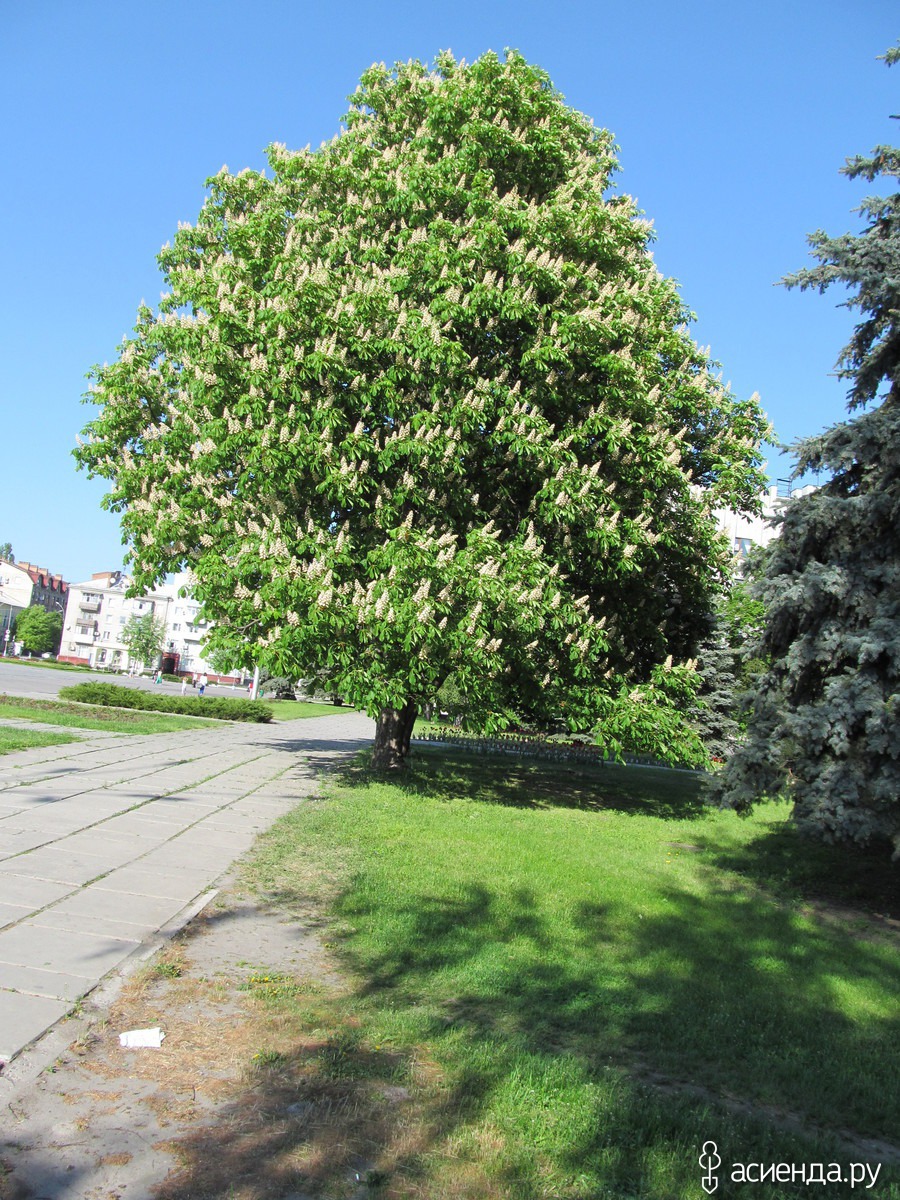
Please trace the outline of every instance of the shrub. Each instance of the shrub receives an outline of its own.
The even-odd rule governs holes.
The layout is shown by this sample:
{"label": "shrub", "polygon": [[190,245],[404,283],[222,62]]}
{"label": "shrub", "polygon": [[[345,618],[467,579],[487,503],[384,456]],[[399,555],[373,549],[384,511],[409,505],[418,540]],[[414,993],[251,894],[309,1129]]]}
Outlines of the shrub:
{"label": "shrub", "polygon": [[274,699],[285,699],[292,700],[296,699],[293,682],[289,679],[282,676],[276,676],[268,679],[261,685],[261,690],[264,695]]}
{"label": "shrub", "polygon": [[170,696],[146,692],[109,683],[89,682],[59,689],[60,698],[101,705],[173,713],[181,715],[209,717],[224,720],[266,723],[272,720],[271,710],[264,702],[227,698],[210,698]]}

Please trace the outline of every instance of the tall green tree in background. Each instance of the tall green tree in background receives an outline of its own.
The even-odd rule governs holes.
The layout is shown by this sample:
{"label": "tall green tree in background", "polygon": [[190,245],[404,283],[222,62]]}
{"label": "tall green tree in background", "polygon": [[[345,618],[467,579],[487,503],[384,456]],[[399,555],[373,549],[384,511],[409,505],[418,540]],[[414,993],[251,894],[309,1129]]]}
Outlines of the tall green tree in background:
{"label": "tall green tree in background", "polygon": [[15,640],[23,645],[24,649],[33,654],[53,653],[57,651],[62,631],[63,620],[61,613],[51,612],[39,605],[32,605],[18,614],[15,621]]}
{"label": "tall green tree in background", "polygon": [[655,665],[690,654],[728,565],[711,513],[718,506],[750,509],[762,484],[757,447],[767,425],[755,398],[741,402],[725,390],[686,331],[687,313],[672,282],[659,275],[648,249],[650,230],[630,198],[610,191],[615,162],[611,136],[565,105],[545,74],[512,52],[465,65],[442,53],[433,71],[415,62],[367,70],[338,136],[315,151],[269,148],[270,173],[221,171],[195,225],[182,227],[160,259],[170,291],[155,314],[145,307],[114,363],[96,370],[90,401],[101,406],[76,457],[112,485],[105,504],[120,515],[137,586],[146,587],[187,564],[194,572],[193,590],[215,627],[210,644],[294,678],[325,671],[335,691],[377,718],[376,761],[390,766],[402,756],[417,709],[452,674],[471,709],[502,716],[510,707],[559,713],[585,728],[598,712],[598,683],[648,679]]}
{"label": "tall green tree in background", "polygon": [[[798,474],[811,470],[829,472],[829,481],[813,494],[792,503],[786,510],[779,539],[774,542],[757,592],[767,606],[759,650],[771,661],[755,692],[747,742],[732,759],[723,778],[725,803],[742,810],[763,796],[786,792],[794,799],[794,815],[802,827],[828,840],[864,844],[888,838],[900,856],[900,419],[900,194],[896,189],[887,196],[867,199],[860,208],[867,225],[862,233],[831,238],[819,230],[809,240],[818,265],[786,278],[787,286],[823,290],[836,282],[854,289],[848,304],[863,314],[837,364],[842,377],[850,381],[849,407],[857,416],[799,444]],[[850,159],[843,170],[850,178],[895,180],[900,172],[900,150],[880,145],[869,156]],[[889,65],[900,60],[900,47],[885,55]]]}
{"label": "tall green tree in background", "polygon": [[149,666],[155,665],[163,647],[166,629],[165,621],[154,616],[151,611],[140,616],[133,615],[129,618],[122,630],[120,637],[127,649],[131,660]]}

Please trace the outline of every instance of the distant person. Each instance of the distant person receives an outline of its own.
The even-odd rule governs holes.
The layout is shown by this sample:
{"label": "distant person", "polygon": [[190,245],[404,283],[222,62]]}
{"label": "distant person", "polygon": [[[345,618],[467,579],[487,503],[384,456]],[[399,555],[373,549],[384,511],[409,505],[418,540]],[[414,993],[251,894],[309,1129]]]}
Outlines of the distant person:
{"label": "distant person", "polygon": [[162,673],[161,669],[156,672],[155,683],[158,684],[162,684]]}
{"label": "distant person", "polygon": [[200,676],[198,690],[198,694],[201,698],[204,696],[205,690],[208,684],[208,678],[205,673]]}
{"label": "distant person", "polygon": [[183,698],[186,694],[188,685],[188,677],[183,675],[181,685],[181,694]]}

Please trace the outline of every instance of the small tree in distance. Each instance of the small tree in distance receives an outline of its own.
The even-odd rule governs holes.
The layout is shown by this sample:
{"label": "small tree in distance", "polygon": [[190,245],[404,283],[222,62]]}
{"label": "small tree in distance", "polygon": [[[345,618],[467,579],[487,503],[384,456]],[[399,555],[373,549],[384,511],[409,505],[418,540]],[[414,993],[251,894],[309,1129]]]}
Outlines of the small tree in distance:
{"label": "small tree in distance", "polygon": [[711,510],[753,508],[762,485],[758,445],[768,426],[756,401],[733,398],[686,332],[687,310],[648,252],[649,228],[630,198],[610,192],[615,164],[611,136],[565,105],[545,74],[510,52],[464,64],[442,53],[433,72],[414,62],[366,71],[340,134],[315,152],[270,148],[271,173],[220,171],[195,226],[183,226],[160,258],[170,290],[156,314],[145,307],[114,363],[96,370],[90,400],[101,407],[76,455],[81,465],[112,482],[105,504],[121,516],[137,586],[147,587],[187,564],[206,616],[216,622],[209,644],[293,678],[324,672],[340,695],[377,718],[375,763],[393,766],[403,757],[417,709],[452,675],[472,710],[500,722],[511,709],[560,713],[584,729],[598,716],[600,693],[649,676],[670,655],[680,662],[691,653],[728,566]]}
{"label": "small tree in distance", "polygon": [[54,653],[58,648],[63,626],[62,614],[55,612],[51,612],[38,605],[32,605],[17,615],[15,623],[15,638],[28,652],[33,654]]}
{"label": "small tree in distance", "polygon": [[[823,290],[837,282],[855,290],[848,304],[864,314],[838,361],[840,375],[850,381],[849,406],[856,416],[799,444],[797,475],[812,469],[831,473],[820,489],[787,507],[779,538],[772,542],[757,589],[766,609],[758,652],[769,663],[754,692],[746,744],[733,756],[721,781],[723,802],[744,811],[763,796],[785,793],[793,799],[795,817],[802,828],[826,840],[864,845],[889,839],[900,858],[900,192],[885,197],[867,199],[859,209],[868,222],[862,234],[831,237],[820,231],[809,239],[818,265],[786,278],[787,286]],[[900,149],[879,145],[869,158],[856,157],[842,170],[852,179],[900,176]],[[889,65],[900,61],[900,46],[885,56]]]}
{"label": "small tree in distance", "polygon": [[121,640],[126,647],[133,662],[139,662],[146,666],[155,665],[164,644],[166,626],[163,620],[154,616],[151,611],[141,616],[132,615],[122,629]]}

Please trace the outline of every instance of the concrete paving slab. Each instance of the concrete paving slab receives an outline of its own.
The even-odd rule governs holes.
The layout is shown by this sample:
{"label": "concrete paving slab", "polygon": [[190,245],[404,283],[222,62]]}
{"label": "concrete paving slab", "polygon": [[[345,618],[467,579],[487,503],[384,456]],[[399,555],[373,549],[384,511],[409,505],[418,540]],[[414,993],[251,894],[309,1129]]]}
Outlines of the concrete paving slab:
{"label": "concrete paving slab", "polygon": [[[150,921],[139,923],[129,922],[112,915],[87,915],[80,913],[62,912],[52,908],[44,911],[31,920],[34,925],[49,929],[75,932],[136,942],[142,941],[150,929],[154,929],[157,923]],[[177,913],[183,906],[180,901],[166,901]]]}
{"label": "concrete paving slab", "polygon": [[110,862],[101,854],[70,853],[54,845],[46,845],[38,849],[29,851],[12,858],[0,861],[0,896],[4,893],[2,874],[13,873],[79,886],[119,866],[121,862]]}
{"label": "concrete paving slab", "polygon": [[37,878],[14,872],[0,873],[0,900],[9,904],[25,906],[34,911],[53,903],[76,890],[75,885]]}
{"label": "concrete paving slab", "polygon": [[[11,836],[48,839],[0,860],[0,911],[14,919],[0,929],[0,957],[21,959],[0,964],[0,988],[65,1004],[92,989],[107,973],[160,930],[176,927],[260,832],[314,789],[316,770],[331,765],[371,733],[371,721],[347,715],[332,719],[299,721],[277,728],[243,727],[140,738],[131,736],[59,748],[64,754],[30,751],[4,757],[0,770],[0,843],[8,847]],[[48,1026],[57,1018],[58,1007],[49,1010]],[[323,760],[313,766],[297,756]]]}
{"label": "concrete paving slab", "polygon": [[132,836],[112,830],[104,822],[87,829],[71,834],[57,841],[55,845],[61,851],[76,855],[93,855],[101,858],[112,867],[121,866],[137,857],[141,849]]}
{"label": "concrete paving slab", "polygon": [[24,964],[0,964],[0,987],[10,992],[22,993],[29,997],[39,996],[67,1001],[70,1005],[91,990],[96,982],[83,976],[39,968]]}
{"label": "concrete paving slab", "polygon": [[16,1053],[42,1033],[47,1028],[63,1017],[69,1011],[71,1003],[39,996],[0,991],[0,1061],[8,1061]]}
{"label": "concrete paving slab", "polygon": [[129,865],[112,872],[102,880],[91,886],[101,891],[124,892],[137,895],[150,896],[180,900],[185,904],[196,897],[213,881],[205,871],[147,869],[142,862],[138,865]]}
{"label": "concrete paving slab", "polygon": [[211,828],[208,821],[204,821],[198,826],[193,827],[179,836],[178,841],[217,849],[230,850],[236,855],[255,840],[256,832],[245,827],[228,830],[215,827]]}
{"label": "concrete paving slab", "polygon": [[136,811],[113,815],[103,823],[117,833],[125,833],[138,839],[156,840],[169,838],[188,826],[186,822],[173,820],[166,820],[164,816],[145,815],[145,809],[134,810]]}
{"label": "concrete paving slab", "polygon": [[228,865],[234,854],[227,848],[210,846],[201,839],[192,838],[188,840],[182,835],[149,852],[134,864],[145,870],[186,870],[196,874],[204,875],[213,881]]}
{"label": "concrete paving slab", "polygon": [[142,928],[145,932],[154,931],[163,925],[181,910],[183,903],[181,899],[175,898],[144,896],[126,892],[117,892],[92,886],[74,893],[45,910],[33,919],[42,924],[51,924],[51,918],[64,918],[70,921],[76,921],[80,918],[114,917],[123,923]]}
{"label": "concrete paving slab", "polygon": [[114,938],[104,935],[53,929],[37,924],[38,918],[17,925],[0,933],[0,983],[3,979],[4,965],[30,965],[42,970],[54,971],[83,977],[88,980],[98,980],[131,953],[140,938]]}
{"label": "concrete paving slab", "polygon": [[0,902],[0,929],[26,918],[31,914],[32,910],[30,907]]}
{"label": "concrete paving slab", "polygon": [[48,842],[49,836],[46,828],[40,830],[26,831],[11,831],[3,827],[0,836],[0,861],[11,858],[26,851],[34,849]]}

